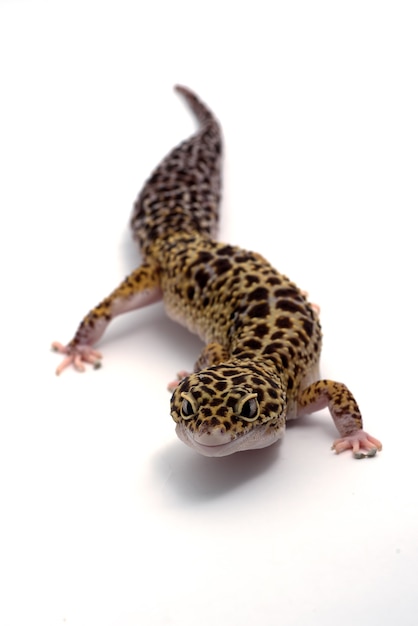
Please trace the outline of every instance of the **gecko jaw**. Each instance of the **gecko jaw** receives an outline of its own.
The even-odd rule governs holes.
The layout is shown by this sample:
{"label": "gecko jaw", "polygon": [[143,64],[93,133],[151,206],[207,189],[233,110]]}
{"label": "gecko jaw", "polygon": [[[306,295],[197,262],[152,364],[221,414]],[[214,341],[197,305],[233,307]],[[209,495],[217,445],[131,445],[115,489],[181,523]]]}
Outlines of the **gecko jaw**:
{"label": "gecko jaw", "polygon": [[176,433],[180,440],[200,454],[210,457],[216,457],[227,456],[245,450],[264,448],[276,442],[284,434],[284,427],[278,430],[272,431],[268,429],[268,425],[264,424],[257,428],[243,435],[233,438],[229,433],[215,432],[214,436],[208,433],[202,434],[193,434],[184,424],[180,422],[176,427]]}

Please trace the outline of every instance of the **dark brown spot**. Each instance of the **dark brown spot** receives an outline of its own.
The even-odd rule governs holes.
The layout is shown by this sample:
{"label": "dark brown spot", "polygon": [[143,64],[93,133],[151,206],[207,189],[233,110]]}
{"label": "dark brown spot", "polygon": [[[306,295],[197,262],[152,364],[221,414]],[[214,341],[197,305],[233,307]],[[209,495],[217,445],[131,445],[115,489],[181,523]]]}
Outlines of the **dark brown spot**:
{"label": "dark brown spot", "polygon": [[265,324],[258,324],[254,329],[254,335],[260,338],[262,338],[267,335],[269,331],[269,327]]}
{"label": "dark brown spot", "polygon": [[227,376],[235,376],[239,374],[240,373],[236,368],[230,367],[232,368],[225,367],[224,371],[224,375]]}
{"label": "dark brown spot", "polygon": [[229,271],[232,268],[231,263],[228,258],[221,258],[216,260],[213,264],[213,266],[217,274],[219,275]]}
{"label": "dark brown spot", "polygon": [[283,297],[282,298],[288,297],[295,298],[295,297],[300,299],[300,295],[297,289],[295,288],[288,288],[282,287],[275,290],[274,295],[277,298]]}
{"label": "dark brown spot", "polygon": [[251,307],[248,312],[248,316],[251,318],[259,317],[260,318],[267,318],[270,312],[270,308],[267,302],[263,302],[263,303],[258,304]]}
{"label": "dark brown spot", "polygon": [[206,264],[210,261],[212,260],[213,256],[210,252],[204,251],[200,251],[198,257],[198,263],[201,263]]}
{"label": "dark brown spot", "polygon": [[222,278],[224,279],[221,279],[216,282],[217,300],[219,301],[220,299],[222,302],[224,297],[223,292],[224,291],[223,289],[227,281],[227,278]]}
{"label": "dark brown spot", "polygon": [[241,385],[245,383],[247,378],[245,374],[240,374],[238,375],[233,377],[232,381],[234,385]]}
{"label": "dark brown spot", "polygon": [[260,282],[258,277],[255,275],[247,275],[245,278],[246,282],[246,286],[247,288],[254,284],[256,284]]}
{"label": "dark brown spot", "polygon": [[192,300],[194,296],[195,290],[193,286],[189,286],[187,290],[187,296],[189,300]]}
{"label": "dark brown spot", "polygon": [[268,290],[264,287],[258,287],[252,291],[248,296],[248,299],[250,302],[253,301],[267,300],[269,295],[269,294]]}
{"label": "dark brown spot", "polygon": [[195,279],[200,288],[200,289],[204,289],[209,279],[209,275],[205,270],[201,269],[196,273]]}
{"label": "dark brown spot", "polygon": [[205,385],[210,385],[212,382],[212,377],[207,374],[205,375],[199,375],[199,381]]}
{"label": "dark brown spot", "polygon": [[277,353],[278,350],[282,347],[281,344],[272,342],[274,343],[272,343],[268,344],[265,348],[264,347],[263,354],[270,354]]}
{"label": "dark brown spot", "polygon": [[226,405],[231,408],[234,408],[236,404],[237,399],[231,396],[226,400]]}
{"label": "dark brown spot", "polygon": [[291,359],[293,359],[295,355],[295,351],[293,347],[290,345],[287,346],[287,351]]}
{"label": "dark brown spot", "polygon": [[278,414],[278,411],[279,407],[278,403],[270,402],[266,404],[266,412]]}
{"label": "dark brown spot", "polygon": [[292,320],[288,317],[280,316],[276,321],[276,327],[281,328],[292,328],[293,324]]}
{"label": "dark brown spot", "polygon": [[248,352],[242,351],[242,348],[237,348],[233,350],[232,355],[237,356],[241,359],[251,359],[254,357],[254,353],[252,352]]}
{"label": "dark brown spot", "polygon": [[281,283],[281,281],[279,277],[273,276],[271,277],[269,277],[266,282],[271,285],[280,285]]}
{"label": "dark brown spot", "polygon": [[279,299],[276,304],[276,308],[283,311],[287,311],[293,313],[299,312],[300,313],[304,314],[306,311],[306,309],[297,303],[292,300],[285,300]]}
{"label": "dark brown spot", "polygon": [[259,340],[255,339],[250,339],[244,342],[244,346],[254,350],[257,350],[261,348],[262,347],[262,343]]}
{"label": "dark brown spot", "polygon": [[303,322],[303,326],[305,331],[309,337],[311,337],[313,332],[313,324],[310,320],[304,319]]}
{"label": "dark brown spot", "polygon": [[181,382],[181,388],[183,392],[187,392],[190,388],[190,380],[188,377]]}

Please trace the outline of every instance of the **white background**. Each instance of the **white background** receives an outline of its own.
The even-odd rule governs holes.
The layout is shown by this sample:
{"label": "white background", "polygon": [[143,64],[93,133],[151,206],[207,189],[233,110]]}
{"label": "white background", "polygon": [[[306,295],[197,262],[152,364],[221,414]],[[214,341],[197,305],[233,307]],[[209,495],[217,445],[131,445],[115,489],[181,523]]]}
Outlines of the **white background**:
{"label": "white background", "polygon": [[[0,217],[1,293],[0,538],[0,623],[9,626],[232,626],[392,624],[416,625],[418,604],[417,386],[416,240],[418,140],[418,24],[415,1],[235,1],[5,1],[0,2]],[[329,451],[336,432],[327,411],[293,423],[278,446],[220,459],[202,458],[176,439],[165,385],[178,369],[191,368],[201,346],[188,332],[166,319],[160,304],[115,321],[100,344],[105,361],[102,370],[53,376],[60,358],[49,351],[51,340],[69,341],[83,315],[107,294],[139,263],[127,225],[132,204],[147,175],[168,151],[195,130],[195,121],[171,87],[177,82],[190,86],[206,101],[222,122],[225,141],[224,193],[221,239],[257,250],[300,284],[321,307],[324,333],[323,373],[350,386],[362,407],[366,429],[383,441],[384,451],[375,459],[360,461]]]}

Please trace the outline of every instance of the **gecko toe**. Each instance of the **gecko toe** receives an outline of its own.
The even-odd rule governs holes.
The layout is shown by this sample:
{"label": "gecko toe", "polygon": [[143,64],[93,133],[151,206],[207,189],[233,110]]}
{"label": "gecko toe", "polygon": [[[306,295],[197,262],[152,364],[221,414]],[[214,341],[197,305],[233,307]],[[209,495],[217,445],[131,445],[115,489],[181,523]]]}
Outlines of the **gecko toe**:
{"label": "gecko toe", "polygon": [[352,434],[336,440],[331,448],[338,454],[346,450],[352,449],[352,454],[355,459],[371,458],[376,456],[377,452],[383,448],[381,442],[362,430],[359,430]]}
{"label": "gecko toe", "polygon": [[377,448],[371,448],[370,450],[364,451],[358,450],[360,451],[353,452],[353,455],[355,459],[361,459],[374,457],[377,453]]}

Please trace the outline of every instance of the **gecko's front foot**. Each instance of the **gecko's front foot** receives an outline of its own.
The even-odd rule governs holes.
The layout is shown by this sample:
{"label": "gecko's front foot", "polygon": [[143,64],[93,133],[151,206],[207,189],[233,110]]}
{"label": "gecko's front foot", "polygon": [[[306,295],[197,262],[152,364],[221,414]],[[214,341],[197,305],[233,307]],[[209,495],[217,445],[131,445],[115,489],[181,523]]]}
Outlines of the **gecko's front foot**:
{"label": "gecko's front foot", "polygon": [[102,355],[90,346],[73,346],[69,345],[65,346],[58,342],[52,342],[52,348],[53,350],[62,354],[66,355],[65,357],[56,370],[56,375],[60,375],[62,371],[72,364],[76,370],[80,372],[85,372],[85,367],[83,362],[90,364],[96,369],[101,367],[101,361]]}
{"label": "gecko's front foot", "polygon": [[332,448],[338,454],[346,450],[353,449],[353,456],[357,459],[376,456],[377,451],[381,451],[382,447],[381,442],[364,431],[360,430],[351,435],[340,438],[334,441]]}
{"label": "gecko's front foot", "polygon": [[173,393],[175,389],[178,385],[185,377],[189,376],[190,372],[183,370],[178,372],[176,376],[177,376],[175,380],[168,383],[167,388],[170,393]]}

